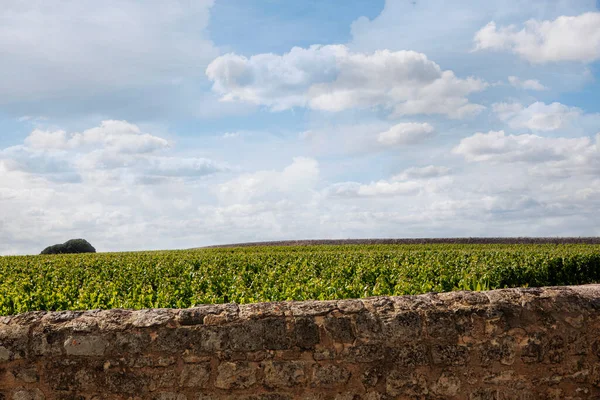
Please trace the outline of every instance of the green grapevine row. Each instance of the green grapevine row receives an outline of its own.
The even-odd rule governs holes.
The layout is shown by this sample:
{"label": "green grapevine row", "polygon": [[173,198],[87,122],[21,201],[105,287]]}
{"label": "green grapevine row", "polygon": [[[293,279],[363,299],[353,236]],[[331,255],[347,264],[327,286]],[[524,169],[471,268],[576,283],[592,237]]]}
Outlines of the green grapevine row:
{"label": "green grapevine row", "polygon": [[35,310],[56,310],[165,307],[184,308],[197,304],[230,302],[245,303],[265,301],[356,298],[380,295],[397,295],[458,290],[485,290],[504,287],[560,285],[600,282],[600,246],[587,244],[492,245],[431,244],[427,245],[367,245],[223,248],[175,251],[0,257],[0,316]]}

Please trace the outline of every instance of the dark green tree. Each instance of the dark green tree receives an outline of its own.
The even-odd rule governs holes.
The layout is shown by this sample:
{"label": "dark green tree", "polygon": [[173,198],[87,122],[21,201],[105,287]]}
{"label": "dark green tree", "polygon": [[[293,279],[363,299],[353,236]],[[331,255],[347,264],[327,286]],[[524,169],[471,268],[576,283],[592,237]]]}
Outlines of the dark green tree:
{"label": "dark green tree", "polygon": [[72,239],[62,244],[56,244],[48,247],[43,250],[40,254],[64,254],[87,253],[95,253],[96,251],[94,247],[90,243],[84,239]]}

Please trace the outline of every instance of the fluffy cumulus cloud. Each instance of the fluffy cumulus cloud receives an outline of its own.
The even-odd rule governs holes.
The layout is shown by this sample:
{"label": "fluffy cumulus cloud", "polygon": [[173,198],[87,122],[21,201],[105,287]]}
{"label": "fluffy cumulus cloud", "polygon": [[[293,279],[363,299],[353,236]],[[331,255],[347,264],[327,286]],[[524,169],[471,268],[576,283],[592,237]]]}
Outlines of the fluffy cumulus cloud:
{"label": "fluffy cumulus cloud", "polygon": [[575,120],[582,116],[582,110],[576,107],[570,107],[557,102],[546,104],[542,102],[535,102],[526,107],[523,106],[519,103],[495,103],[492,107],[493,110],[501,120],[506,121],[513,128],[526,128],[535,131],[552,131],[560,129],[570,125]]}
{"label": "fluffy cumulus cloud", "polygon": [[424,167],[411,167],[406,169],[394,177],[395,180],[423,179],[431,178],[435,178],[450,175],[452,170],[448,167],[442,166],[429,165]]}
{"label": "fluffy cumulus cloud", "polygon": [[24,140],[23,144],[6,148],[0,151],[0,162],[7,170],[24,172],[55,181],[66,181],[79,182],[83,179],[92,179],[102,174],[113,173],[115,177],[126,180],[132,178],[148,182],[166,177],[185,178],[199,177],[226,170],[225,166],[204,158],[176,157],[167,153],[170,145],[166,139],[144,132],[136,125],[124,121],[106,120],[96,127],[79,132],[69,133],[63,130],[50,130],[34,129]]}
{"label": "fluffy cumulus cloud", "polygon": [[124,121],[107,120],[101,122],[100,126],[85,130],[81,133],[74,133],[69,135],[63,130],[52,131],[48,130],[35,129],[25,140],[25,144],[32,149],[50,150],[57,149],[63,150],[68,149],[75,149],[87,147],[100,147],[109,151],[117,153],[149,153],[166,148],[170,145],[167,140],[147,133],[142,133],[139,127]]}
{"label": "fluffy cumulus cloud", "polygon": [[355,182],[346,182],[333,185],[328,189],[328,195],[335,197],[371,197],[413,195],[417,195],[421,187],[418,183],[409,181],[405,182],[381,180],[380,181],[363,184]]}
{"label": "fluffy cumulus cloud", "polygon": [[479,112],[483,106],[469,102],[468,95],[483,90],[487,83],[473,77],[459,78],[450,70],[443,70],[434,62],[428,59],[426,55],[412,51],[399,51],[379,50],[372,53],[356,53],[341,45],[315,45],[308,48],[294,48],[288,53],[282,55],[270,54],[258,54],[249,58],[235,54],[228,54],[217,58],[207,67],[206,74],[213,83],[213,90],[221,95],[224,101],[241,101],[266,106],[273,110],[283,110],[295,107],[303,107],[334,112],[355,108],[366,108],[381,107],[395,116],[422,114],[442,114],[454,118],[462,118]]}
{"label": "fluffy cumulus cloud", "polygon": [[217,194],[224,203],[234,203],[247,202],[254,199],[260,199],[265,197],[280,196],[282,193],[287,195],[300,196],[313,188],[317,182],[319,177],[319,169],[318,162],[312,158],[302,157],[295,157],[292,163],[281,171],[271,170],[258,171],[253,173],[246,173],[239,176],[232,180],[219,184],[217,190]]}
{"label": "fluffy cumulus cloud", "polygon": [[402,196],[420,197],[425,193],[438,192],[452,183],[453,179],[449,176],[451,170],[447,167],[430,165],[423,167],[410,167],[388,179],[381,180],[368,183],[348,182],[336,183],[324,189],[326,196],[334,198],[356,198],[360,197],[371,198],[385,198]]}
{"label": "fluffy cumulus cloud", "polygon": [[473,33],[492,20],[508,24],[531,19],[553,19],[562,15],[577,15],[596,9],[596,0],[571,0],[567,1],[545,0],[514,1],[510,2],[503,0],[490,0],[483,2],[474,2],[470,0],[457,0],[450,2],[444,0],[408,1],[386,0],[383,10],[374,18],[360,17],[351,25],[352,39],[351,48],[363,51],[377,48],[402,49],[412,49],[429,54],[434,52],[438,54],[446,52],[453,53],[457,48],[467,50],[472,45]]}
{"label": "fluffy cumulus cloud", "polygon": [[476,162],[513,163],[517,162],[536,165],[539,172],[546,168],[550,170],[576,171],[578,175],[598,172],[600,164],[600,153],[598,143],[600,134],[596,136],[595,143],[590,137],[570,138],[548,138],[530,134],[508,135],[503,131],[491,131],[487,133],[477,133],[472,136],[462,139],[458,145],[453,149],[454,153],[463,156],[467,161]]}
{"label": "fluffy cumulus cloud", "polygon": [[508,79],[509,84],[517,88],[536,91],[547,90],[547,88],[536,79],[530,79],[522,80],[515,76],[509,76]]}
{"label": "fluffy cumulus cloud", "polygon": [[533,19],[526,22],[520,30],[516,25],[498,26],[494,21],[490,22],[476,33],[474,38],[476,50],[504,50],[513,52],[533,63],[542,63],[566,61],[592,62],[600,59],[600,12],[589,12],[575,16],[561,16],[553,20],[545,20],[541,21]]}
{"label": "fluffy cumulus cloud", "polygon": [[434,128],[428,123],[401,123],[395,125],[378,135],[378,142],[385,146],[406,145],[415,144],[432,137],[434,133]]}

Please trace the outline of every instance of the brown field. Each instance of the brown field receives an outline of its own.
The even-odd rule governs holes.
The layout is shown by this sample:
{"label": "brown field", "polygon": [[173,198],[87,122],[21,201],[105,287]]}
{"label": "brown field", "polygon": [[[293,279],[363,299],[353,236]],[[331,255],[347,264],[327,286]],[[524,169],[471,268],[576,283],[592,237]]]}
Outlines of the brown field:
{"label": "brown field", "polygon": [[472,237],[466,238],[462,237],[460,238],[413,238],[393,239],[389,238],[373,239],[332,239],[310,240],[296,240],[274,241],[252,242],[206,246],[201,248],[247,247],[260,246],[298,246],[321,245],[354,245],[367,244],[371,245],[398,244],[573,244],[577,243],[584,244],[600,244],[600,237]]}

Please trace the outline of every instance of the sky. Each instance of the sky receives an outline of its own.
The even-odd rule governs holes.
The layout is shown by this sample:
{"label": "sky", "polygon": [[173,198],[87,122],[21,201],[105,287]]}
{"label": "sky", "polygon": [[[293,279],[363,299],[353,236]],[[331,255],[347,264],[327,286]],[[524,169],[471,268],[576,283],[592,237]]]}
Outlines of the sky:
{"label": "sky", "polygon": [[519,236],[600,236],[600,205],[600,1],[592,0],[445,1],[441,0],[148,0],[77,0],[4,0],[0,13],[0,255],[39,253],[45,246],[83,237],[102,252],[185,248],[252,241],[306,239]]}

